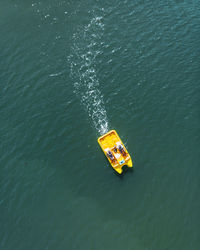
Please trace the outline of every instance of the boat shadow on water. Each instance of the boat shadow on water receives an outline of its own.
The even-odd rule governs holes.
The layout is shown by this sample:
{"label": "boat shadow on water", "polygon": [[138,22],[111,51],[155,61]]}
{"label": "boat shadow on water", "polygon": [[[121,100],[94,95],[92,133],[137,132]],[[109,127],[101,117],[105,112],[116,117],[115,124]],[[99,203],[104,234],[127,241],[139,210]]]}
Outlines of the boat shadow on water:
{"label": "boat shadow on water", "polygon": [[122,180],[124,177],[124,175],[126,175],[130,173],[131,175],[134,171],[134,169],[132,166],[131,168],[125,165],[124,167],[123,165],[123,171],[120,175],[118,172],[114,171],[113,171],[116,176]]}

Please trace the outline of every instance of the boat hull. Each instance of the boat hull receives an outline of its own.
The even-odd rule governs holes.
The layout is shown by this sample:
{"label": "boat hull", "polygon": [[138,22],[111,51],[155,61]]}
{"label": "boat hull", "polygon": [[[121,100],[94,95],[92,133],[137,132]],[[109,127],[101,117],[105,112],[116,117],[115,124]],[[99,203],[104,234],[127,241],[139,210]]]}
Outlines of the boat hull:
{"label": "boat hull", "polygon": [[123,166],[126,165],[130,168],[133,166],[131,157],[130,156],[127,150],[116,131],[114,130],[112,130],[98,138],[98,142],[108,160],[113,168],[117,173],[122,174],[123,170]]}

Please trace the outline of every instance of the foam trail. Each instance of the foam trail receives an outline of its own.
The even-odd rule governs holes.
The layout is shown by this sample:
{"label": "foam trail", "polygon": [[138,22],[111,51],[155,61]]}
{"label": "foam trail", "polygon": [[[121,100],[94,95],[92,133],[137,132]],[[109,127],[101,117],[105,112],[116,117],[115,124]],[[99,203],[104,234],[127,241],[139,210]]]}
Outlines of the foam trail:
{"label": "foam trail", "polygon": [[101,16],[97,16],[92,18],[89,24],[79,29],[73,36],[73,44],[71,50],[71,54],[68,58],[70,64],[71,76],[74,81],[74,91],[80,99],[90,118],[95,128],[101,135],[108,132],[108,121],[102,95],[99,89],[99,83],[98,78],[96,72],[96,56],[102,53],[101,47],[103,43],[101,42],[101,38],[103,33],[104,27]]}

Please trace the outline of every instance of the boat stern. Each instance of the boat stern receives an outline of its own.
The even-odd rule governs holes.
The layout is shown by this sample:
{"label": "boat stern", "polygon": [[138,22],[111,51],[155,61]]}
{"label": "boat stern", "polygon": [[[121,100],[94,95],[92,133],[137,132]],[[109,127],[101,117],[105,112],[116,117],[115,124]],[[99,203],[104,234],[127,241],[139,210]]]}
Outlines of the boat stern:
{"label": "boat stern", "polygon": [[131,159],[129,159],[126,165],[129,167],[133,167],[133,164]]}
{"label": "boat stern", "polygon": [[119,167],[114,167],[114,169],[117,173],[122,174],[123,170],[122,171],[122,167],[117,166]]}

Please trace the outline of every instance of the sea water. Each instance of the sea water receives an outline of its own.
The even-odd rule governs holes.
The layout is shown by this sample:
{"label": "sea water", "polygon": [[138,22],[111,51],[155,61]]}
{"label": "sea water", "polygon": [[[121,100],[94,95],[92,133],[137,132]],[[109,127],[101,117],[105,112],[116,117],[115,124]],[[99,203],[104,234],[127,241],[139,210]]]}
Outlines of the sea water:
{"label": "sea water", "polygon": [[[200,135],[199,126],[199,69],[200,61],[199,34],[200,12],[199,1],[121,1],[117,0],[105,1],[68,1],[64,0],[30,1],[13,1],[1,0],[0,5],[1,54],[0,69],[0,222],[0,250],[15,249],[23,250],[32,249],[82,249],[149,249],[200,250],[199,225],[200,215],[199,181],[200,177],[199,158]],[[122,177],[117,176],[103,154],[97,142],[97,137],[111,129],[116,129],[132,157],[134,164],[134,171],[126,171]]]}

